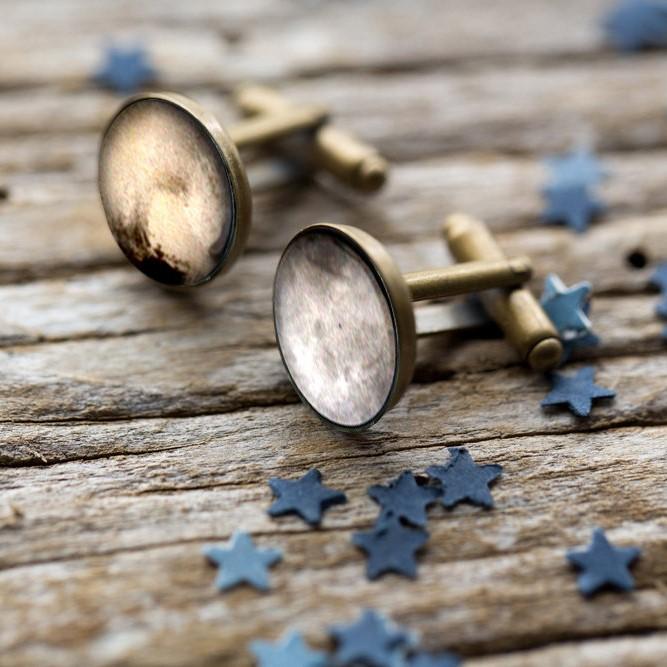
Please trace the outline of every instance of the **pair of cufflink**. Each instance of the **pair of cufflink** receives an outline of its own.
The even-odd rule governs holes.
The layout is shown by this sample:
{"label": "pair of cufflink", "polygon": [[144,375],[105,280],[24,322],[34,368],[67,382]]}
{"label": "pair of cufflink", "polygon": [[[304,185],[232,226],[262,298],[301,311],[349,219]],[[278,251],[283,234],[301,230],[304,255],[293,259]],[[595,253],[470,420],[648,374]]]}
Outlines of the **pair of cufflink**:
{"label": "pair of cufflink", "polygon": [[[362,430],[377,422],[402,396],[414,373],[418,332],[412,302],[478,292],[486,314],[496,321],[524,360],[535,370],[552,370],[560,361],[563,349],[555,328],[533,295],[523,285],[533,274],[528,258],[506,258],[484,224],[462,214],[450,217],[443,228],[455,266],[403,274],[379,241],[356,227],[316,223],[296,234],[283,252],[275,275],[273,304],[276,339],[287,372],[300,398],[328,423],[345,430]],[[145,94],[130,98],[111,119],[102,139],[99,164],[99,187],[105,214],[115,240],[131,262],[150,278],[173,287],[202,285],[231,267],[244,248],[251,222],[251,192],[239,149],[269,144],[293,154],[313,168],[323,169],[353,188],[368,192],[378,190],[386,180],[387,163],[376,150],[330,123],[326,111],[316,106],[294,105],[269,88],[254,86],[242,88],[235,99],[248,118],[226,132],[199,104],[176,94]],[[440,318],[429,332],[458,328],[470,315]]]}

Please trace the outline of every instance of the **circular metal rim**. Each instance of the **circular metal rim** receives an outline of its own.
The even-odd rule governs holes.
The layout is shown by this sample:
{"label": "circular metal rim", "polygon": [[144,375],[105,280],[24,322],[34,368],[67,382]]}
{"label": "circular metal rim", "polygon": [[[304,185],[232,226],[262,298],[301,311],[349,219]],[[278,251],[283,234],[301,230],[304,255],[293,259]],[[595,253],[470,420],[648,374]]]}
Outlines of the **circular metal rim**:
{"label": "circular metal rim", "polygon": [[[246,244],[251,225],[252,211],[251,191],[245,168],[237,148],[229,135],[214,116],[193,100],[177,93],[147,92],[132,96],[125,100],[113,115],[103,131],[98,154],[98,189],[108,224],[100,180],[100,159],[107,135],[114,122],[127,108],[136,103],[148,100],[157,100],[170,104],[191,117],[203,130],[213,144],[223,163],[227,177],[231,196],[231,206],[232,222],[230,234],[222,254],[216,266],[208,275],[198,282],[186,285],[167,285],[145,274],[148,279],[171,289],[186,289],[203,285],[211,281],[218,275],[228,271],[241,254]],[[133,263],[119,243],[118,245],[129,261]],[[109,225],[113,237],[113,231]]]}
{"label": "circular metal rim", "polygon": [[[408,285],[396,263],[381,243],[369,234],[353,226],[324,223],[316,223],[303,229],[292,238],[282,253],[274,278],[273,308],[274,331],[282,362],[292,385],[300,398],[321,420],[341,431],[352,432],[364,431],[379,421],[385,413],[395,405],[404,393],[413,376],[416,356],[416,328],[411,296]],[[290,246],[303,236],[313,232],[325,232],[346,242],[356,250],[372,271],[380,286],[389,306],[394,327],[397,360],[391,389],[381,409],[369,420],[360,425],[350,426],[337,423],[322,415],[304,396],[295,382],[285,361],[279,339],[276,321],[275,287],[280,266]]]}

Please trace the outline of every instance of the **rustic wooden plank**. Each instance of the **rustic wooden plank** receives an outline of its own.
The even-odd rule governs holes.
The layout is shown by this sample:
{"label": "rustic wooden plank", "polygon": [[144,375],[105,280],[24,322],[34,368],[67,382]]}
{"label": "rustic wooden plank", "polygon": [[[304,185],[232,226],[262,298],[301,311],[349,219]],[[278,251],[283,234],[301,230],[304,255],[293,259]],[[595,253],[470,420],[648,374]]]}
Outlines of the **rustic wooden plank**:
{"label": "rustic wooden plank", "polygon": [[[8,344],[52,339],[63,342],[4,349],[0,354],[0,364],[7,384],[0,391],[6,402],[0,409],[0,420],[102,419],[135,416],[184,415],[233,410],[248,406],[294,401],[273,342],[270,310],[271,282],[277,255],[247,255],[225,283],[188,295],[163,292],[129,269],[67,282],[52,281],[50,291],[37,284],[4,289],[7,302],[15,304],[0,321],[0,335]],[[576,244],[567,230],[533,230],[504,236],[508,249],[533,256],[540,271],[557,270],[567,281],[589,277],[600,290],[645,289],[649,270],[628,269],[622,244],[635,243],[644,235],[645,246],[656,252],[665,242],[661,215],[649,220],[623,221],[600,226]],[[582,356],[632,353],[640,344],[645,352],[662,350],[661,326],[653,312],[655,296],[638,300],[603,304],[598,330],[606,344],[599,350],[586,353]],[[447,354],[442,339],[425,343],[416,376],[421,381],[443,378],[457,372],[487,370],[517,364],[515,353],[501,341],[473,342],[465,339],[453,342]],[[403,267],[438,265],[428,258],[445,254],[432,241],[393,247]],[[240,302],[247,293],[253,305],[244,313]]]}
{"label": "rustic wooden plank", "polygon": [[[646,273],[633,271],[626,263],[626,255],[641,247],[650,263],[666,256],[663,213],[657,209],[667,204],[664,187],[664,152],[652,156],[609,159],[615,175],[604,188],[604,195],[612,209],[608,217],[580,238],[566,229],[540,226],[538,220],[542,206],[538,191],[545,178],[543,166],[537,161],[461,158],[396,166],[390,186],[376,198],[363,198],[333,189],[294,185],[257,193],[253,226],[248,247],[250,251],[278,251],[305,225],[321,221],[358,225],[388,243],[430,239],[414,257],[410,267],[423,268],[418,262],[442,262],[446,257],[434,239],[446,214],[461,209],[486,219],[495,231],[526,230],[517,235],[509,234],[504,240],[509,250],[531,254],[540,277],[555,267],[569,280],[587,273],[599,289],[635,289],[646,281]],[[57,276],[83,270],[126,263],[109,234],[94,182],[70,177],[75,188],[54,178],[51,196],[47,185],[41,191],[37,184],[49,182],[42,176],[17,194],[18,202],[0,203],[0,282],[4,283]],[[263,164],[258,162],[250,172],[256,182]],[[607,248],[603,256],[598,250],[601,244]]]}
{"label": "rustic wooden plank", "polygon": [[[253,240],[253,247],[274,250],[301,226],[322,218],[361,225],[391,241],[406,241],[431,235],[446,211],[462,210],[485,220],[498,231],[536,225],[543,208],[541,192],[549,177],[540,157],[510,157],[481,153],[457,155],[393,165],[389,184],[385,190],[372,197],[355,196],[320,181],[321,188],[308,183],[304,187],[280,188],[278,178],[272,182],[262,175],[272,166],[270,160],[249,161],[248,171],[255,196],[255,224],[262,225],[263,233]],[[0,143],[0,180],[10,191],[4,210],[8,216],[19,206],[23,211],[27,205],[62,204],[67,201],[95,200],[98,135],[88,134],[79,136],[22,137]],[[667,207],[664,183],[667,178],[667,151],[605,154],[601,158],[612,175],[599,190],[608,208],[605,220],[648,212]]]}
{"label": "rustic wooden plank", "polygon": [[667,651],[667,639],[663,633],[603,639],[581,642],[569,642],[540,649],[481,659],[472,663],[481,667],[577,667],[584,665],[591,667],[653,667],[659,665]]}
{"label": "rustic wooden plank", "polygon": [[[363,581],[363,559],[350,543],[350,531],[371,523],[376,508],[362,494],[366,482],[383,480],[407,467],[419,469],[442,456],[442,447],[419,443],[388,452],[340,444],[351,449],[339,459],[325,441],[302,432],[302,441],[288,448],[261,447],[256,437],[252,453],[240,442],[190,448],[186,457],[174,452],[30,469],[16,490],[16,476],[10,477],[10,496],[20,517],[3,531],[8,538],[2,552],[16,565],[26,558],[24,565],[0,571],[0,604],[9,633],[0,636],[8,656],[50,647],[61,660],[105,664],[121,658],[138,665],[147,657],[164,664],[199,663],[215,657],[229,664],[247,664],[243,647],[252,637],[277,635],[287,625],[295,624],[322,641],[322,629],[367,604],[388,610],[398,620],[422,632],[429,646],[450,646],[472,656],[565,639],[665,628],[667,594],[656,582],[666,575],[667,531],[660,483],[666,471],[660,445],[665,439],[665,427],[562,436],[541,435],[476,442],[473,450],[480,461],[502,461],[506,473],[494,492],[498,506],[492,514],[469,509],[435,513],[430,525],[432,537],[416,583],[391,578],[391,586]],[[228,536],[230,525],[243,525],[260,533],[260,544],[278,544],[285,549],[285,562],[274,571],[275,592],[267,597],[243,590],[221,597],[212,588],[212,571],[199,555],[201,544]],[[280,473],[302,470],[309,455],[321,463],[329,481],[350,491],[351,505],[330,512],[324,532],[305,532],[297,521],[271,522],[262,512],[270,496],[262,478],[277,464]],[[615,542],[640,544],[645,552],[635,571],[639,590],[630,595],[607,595],[590,602],[577,594],[574,575],[563,560],[566,547],[585,543],[595,523],[606,526]],[[224,464],[236,457],[240,470],[228,470]],[[51,563],[54,551],[66,560]],[[125,636],[131,626],[142,631]],[[227,632],[214,632],[222,622]]]}
{"label": "rustic wooden plank", "polygon": [[[255,415],[251,423],[252,436],[231,430],[229,422],[239,425],[241,420],[233,416],[189,421],[196,440],[177,445],[148,425],[154,445],[166,444],[165,450],[24,468],[20,471],[6,467],[0,473],[5,518],[13,507],[15,520],[6,522],[0,558],[0,569],[58,560],[80,558],[229,535],[239,526],[258,535],[307,533],[307,527],[297,518],[275,521],[264,512],[272,497],[266,481],[272,476],[296,476],[317,465],[331,484],[346,491],[351,503],[326,514],[323,540],[333,531],[345,531],[372,524],[378,507],[365,496],[366,485],[394,477],[406,468],[421,474],[429,465],[448,458],[444,446],[456,440],[449,435],[438,438],[430,424],[409,443],[401,434],[387,434],[383,443],[365,438],[347,439],[318,427],[322,437],[315,441],[295,426],[291,407]],[[546,418],[544,431],[540,436],[506,434],[470,443],[470,449],[478,460],[503,464],[504,479],[493,488],[498,512],[479,515],[478,511],[434,512],[436,530],[440,520],[446,530],[468,532],[465,546],[434,538],[435,562],[465,560],[526,551],[561,544],[568,521],[615,526],[635,522],[657,522],[666,516],[660,483],[667,469],[661,445],[666,427],[614,429],[602,432],[558,434],[558,428],[549,428]],[[484,531],[503,533],[507,522],[515,524],[515,538],[504,544],[484,541]],[[428,423],[443,412],[443,405],[423,408]],[[623,489],[605,493],[618,483],[612,470],[624,475]],[[136,447],[142,434],[135,426],[128,436]],[[584,470],[588,476],[586,484],[576,484]],[[525,423],[532,417],[521,413],[517,418]],[[492,420],[480,416],[482,429]],[[303,566],[308,567],[308,554],[302,554]],[[219,524],[222,507],[225,519]],[[554,525],[555,511],[560,518]]]}
{"label": "rustic wooden plank", "polygon": [[[294,99],[325,104],[341,123],[380,147],[393,160],[404,160],[465,150],[503,151],[514,154],[568,149],[573,142],[590,140],[604,151],[664,148],[667,125],[662,99],[653,93],[662,83],[664,63],[659,54],[637,58],[596,61],[584,68],[572,62],[541,68],[520,64],[448,72],[418,71],[388,76],[369,73],[344,73],[288,82],[279,87]],[[6,92],[0,112],[0,137],[31,133],[76,132],[101,129],[117,104],[117,97],[100,91],[87,90],[59,96],[57,87]],[[229,100],[193,85],[179,88],[205,103],[221,119],[229,118]],[[619,99],[632,100],[632,104],[619,104]]]}
{"label": "rustic wooden plank", "polygon": [[[100,338],[179,330],[186,336],[214,327],[220,334],[220,345],[234,347],[265,347],[274,344],[272,325],[272,270],[277,257],[248,256],[222,283],[189,293],[175,292],[161,289],[136,272],[125,268],[96,272],[77,277],[0,287],[0,299],[5,306],[0,315],[0,347],[91,338]],[[651,294],[615,297],[596,296],[593,306],[593,319],[603,338],[600,354],[615,354],[630,350],[638,343],[657,345],[661,325],[654,312],[659,296]],[[541,292],[541,283],[536,280],[532,285],[536,293]],[[507,363],[511,356],[501,355],[500,365]],[[443,342],[438,337],[432,344],[436,347]]]}
{"label": "rustic wooden plank", "polygon": [[[401,0],[356,2],[354,10],[344,3],[264,2],[257,0],[251,3],[221,3],[216,7],[197,1],[186,8],[180,3],[129,3],[69,2],[51,12],[36,11],[33,3],[21,3],[20,9],[4,2],[3,54],[6,65],[0,72],[0,86],[10,87],[60,84],[75,87],[84,86],[99,62],[102,47],[111,34],[124,41],[143,40],[161,74],[162,85],[181,86],[230,83],[248,79],[271,79],[320,74],[340,70],[392,70],[475,61],[497,63],[499,59],[558,59],[568,57],[598,57],[606,51],[599,19],[608,6],[607,0],[568,0],[557,5],[544,1],[518,0],[511,8],[478,0],[415,0],[408,8]],[[76,43],[71,43],[72,22],[80,29]],[[32,50],[24,49],[26,38],[31,40]]]}
{"label": "rustic wooden plank", "polygon": [[67,177],[71,177],[71,172],[86,173],[91,180],[96,168],[96,155],[100,137],[98,131],[78,134],[57,134],[34,137],[30,135],[15,137],[5,137],[0,143],[0,173],[3,181],[14,175],[30,175],[35,177],[41,172],[61,173],[63,180],[67,181]]}
{"label": "rustic wooden plank", "polygon": [[[114,420],[142,417],[165,417],[231,413],[237,429],[245,430],[248,414],[242,408],[294,403],[286,412],[276,406],[275,421],[286,420],[285,428],[296,423],[307,430],[308,438],[317,434],[327,442],[333,437],[293,394],[275,349],[242,353],[232,350],[210,350],[201,345],[177,360],[170,354],[157,369],[148,364],[137,371],[122,355],[120,367],[113,360],[119,346],[110,352],[107,344],[129,342],[135,338],[77,342],[80,358],[100,356],[66,374],[59,356],[62,345],[42,347],[34,356],[20,355],[13,366],[11,359],[5,363],[7,383],[2,389],[1,421],[7,422],[1,452],[3,465],[22,465],[95,456],[126,452],[125,431],[109,430],[109,442],[96,438],[88,448],[82,434],[94,430],[87,422],[80,430],[59,429],[56,444],[49,444],[53,436],[46,425],[51,422]],[[480,355],[476,371],[463,369],[448,380],[433,381],[449,374],[429,366],[421,374],[428,384],[413,384],[396,408],[358,441],[378,445],[386,438],[410,439],[418,423],[421,435],[431,432],[438,442],[449,437],[454,443],[535,432],[565,432],[623,426],[661,424],[665,422],[665,398],[658,389],[667,373],[667,361],[659,356],[609,358],[596,362],[599,383],[617,390],[618,396],[614,401],[600,404],[588,420],[582,423],[565,411],[543,411],[538,406],[550,386],[542,376],[517,367],[498,369],[496,363]],[[206,372],[185,376],[188,357],[197,361],[199,355],[210,359]],[[128,367],[134,370],[124,384],[117,379]],[[31,374],[17,377],[18,369],[31,368]],[[19,426],[34,421],[34,430]],[[180,419],[173,427],[179,432]],[[148,451],[156,444],[147,442]],[[166,428],[161,421],[155,428]]]}
{"label": "rustic wooden plank", "polygon": [[[501,59],[531,61],[551,59],[601,56],[607,49],[600,23],[610,4],[604,0],[567,1],[558,3],[518,1],[511,5],[473,0],[417,0],[408,7],[399,0],[357,3],[353,11],[344,3],[324,3],[314,11],[300,13],[279,26],[255,22],[238,45],[239,66],[258,77],[267,77],[266,62],[275,61],[268,74],[288,78],[298,75],[316,75],[333,70],[377,69],[393,72],[412,67],[497,62]],[[280,60],[271,57],[277,52],[281,54]]]}
{"label": "rustic wooden plank", "polygon": [[269,20],[289,17],[293,12],[302,10],[303,6],[299,1],[283,0],[277,3],[270,0],[228,0],[224,3],[211,3],[207,0],[194,0],[184,3],[174,0],[150,0],[140,3],[125,0],[113,3],[102,0],[63,0],[51,9],[40,0],[26,0],[18,4],[5,0],[0,3],[5,19],[2,26],[9,35],[41,33],[50,30],[57,34],[70,34],[74,26],[82,31],[103,30],[105,25],[110,29],[137,24],[204,25],[212,21],[237,22],[241,25],[248,25],[260,19]]}
{"label": "rustic wooden plank", "polygon": [[[103,64],[105,49],[110,40],[109,30],[102,27],[95,32],[83,32],[73,44],[71,33],[61,33],[59,38],[47,32],[45,39],[33,38],[34,48],[25,50],[25,35],[16,35],[12,41],[5,40],[3,51],[6,66],[0,71],[0,87],[13,88],[30,88],[40,86],[62,86],[71,89],[85,89],[97,85],[91,80],[93,75]],[[134,27],[120,31],[115,36],[113,44],[132,46],[142,42],[151,53],[151,60],[160,74],[161,87],[181,87],[198,83],[204,85],[212,85],[221,83],[224,63],[230,60],[229,48],[217,30],[203,24],[197,27],[157,28],[147,25],[138,30]],[[49,53],[49,58],[44,58],[45,49]]]}

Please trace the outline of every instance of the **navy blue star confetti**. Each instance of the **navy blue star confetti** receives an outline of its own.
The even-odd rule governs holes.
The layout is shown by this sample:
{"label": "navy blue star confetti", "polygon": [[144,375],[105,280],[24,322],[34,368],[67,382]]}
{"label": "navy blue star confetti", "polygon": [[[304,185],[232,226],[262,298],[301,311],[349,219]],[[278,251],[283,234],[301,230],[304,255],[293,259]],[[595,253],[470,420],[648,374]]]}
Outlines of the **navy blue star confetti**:
{"label": "navy blue star confetti", "polygon": [[602,214],[605,210],[604,205],[592,195],[588,187],[580,184],[560,186],[549,186],[542,191],[546,201],[546,207],[542,215],[543,222],[550,224],[564,224],[579,234],[587,230],[591,222]]}
{"label": "navy blue star confetti", "polygon": [[650,278],[650,283],[661,291],[661,299],[656,308],[656,313],[662,318],[667,319],[667,263],[660,263]]}
{"label": "navy blue star confetti", "polygon": [[281,551],[274,549],[257,549],[254,545],[251,538],[247,533],[237,532],[233,537],[228,547],[209,546],[204,549],[204,556],[213,564],[219,566],[219,572],[215,582],[218,590],[225,591],[242,583],[246,583],[264,592],[270,588],[268,569],[278,563],[282,558]]}
{"label": "navy blue star confetti", "polygon": [[269,484],[277,499],[271,506],[267,512],[272,516],[279,516],[291,513],[296,514],[311,525],[318,525],[322,518],[323,511],[334,505],[346,503],[347,499],[344,493],[326,487],[321,483],[322,475],[317,469],[312,469],[299,480],[286,480],[275,478],[269,479]]}
{"label": "navy blue star confetti", "polygon": [[110,46],[105,53],[105,61],[101,68],[95,73],[94,78],[99,84],[122,94],[129,94],[135,92],[146,84],[155,81],[157,75],[155,70],[150,63],[147,52],[142,47],[121,48],[114,46]]}
{"label": "navy blue star confetti", "polygon": [[379,524],[384,523],[388,518],[393,516],[419,527],[425,527],[427,522],[426,508],[435,502],[442,492],[439,488],[424,486],[420,486],[411,472],[405,471],[387,486],[375,485],[368,489],[369,496],[380,505],[382,509]]}
{"label": "navy blue star confetti", "polygon": [[580,185],[591,186],[597,185],[607,177],[608,173],[593,153],[583,148],[566,154],[548,157],[546,163],[550,173],[550,186],[556,188]]}
{"label": "navy blue star confetti", "polygon": [[608,540],[603,530],[599,528],[594,531],[592,543],[589,548],[583,551],[572,550],[567,553],[567,559],[575,567],[582,571],[578,579],[578,586],[580,591],[584,596],[588,597],[605,588],[611,588],[623,591],[630,591],[634,589],[634,580],[629,571],[630,565],[641,556],[640,548],[622,548],[613,546]]}
{"label": "navy blue star confetti", "polygon": [[444,465],[435,465],[427,468],[427,474],[442,483],[444,493],[439,501],[447,508],[451,508],[462,502],[467,502],[490,509],[494,507],[494,503],[489,487],[502,473],[502,467],[496,464],[488,465],[476,465],[466,448],[451,448],[450,453],[450,460]]}
{"label": "navy blue star confetti", "polygon": [[617,50],[624,52],[632,52],[647,49],[667,47],[667,3],[663,0],[622,0],[605,18],[603,24],[610,42]]}
{"label": "navy blue star confetti", "polygon": [[367,576],[370,581],[390,572],[413,578],[417,576],[416,552],[422,548],[428,540],[430,534],[422,529],[410,527],[402,524],[395,516],[377,525],[369,532],[353,534],[353,543],[367,553]]}
{"label": "navy blue star confetti", "polygon": [[434,654],[423,652],[419,652],[411,657],[407,663],[408,667],[459,667],[463,664],[461,658],[454,654],[449,652]]}
{"label": "navy blue star confetti", "polygon": [[610,398],[615,398],[615,391],[594,384],[595,371],[592,366],[582,367],[574,376],[568,376],[558,373],[549,374],[552,384],[551,390],[542,402],[542,407],[566,405],[576,416],[583,417],[589,416],[592,408],[593,399]]}
{"label": "navy blue star confetti", "polygon": [[329,663],[326,653],[311,650],[305,643],[300,634],[293,632],[279,642],[274,644],[264,641],[255,641],[251,643],[250,648],[256,659],[258,667],[326,667]]}
{"label": "navy blue star confetti", "polygon": [[413,639],[408,633],[394,626],[383,616],[372,610],[365,610],[361,616],[355,623],[345,626],[335,626],[329,630],[336,643],[336,649],[335,653],[336,663],[344,665],[355,664],[366,665],[370,667],[389,667],[395,665],[399,650],[412,645]]}

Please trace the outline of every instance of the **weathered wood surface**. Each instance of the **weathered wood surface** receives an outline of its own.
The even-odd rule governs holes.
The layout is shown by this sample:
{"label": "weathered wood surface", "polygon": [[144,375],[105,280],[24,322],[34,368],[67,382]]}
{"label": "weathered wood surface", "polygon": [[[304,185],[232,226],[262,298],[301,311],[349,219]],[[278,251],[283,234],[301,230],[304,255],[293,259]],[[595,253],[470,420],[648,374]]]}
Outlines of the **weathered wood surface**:
{"label": "weathered wood surface", "polygon": [[[514,0],[495,4],[480,0],[365,0],[357,3],[263,0],[138,2],[7,0],[0,3],[0,416],[0,665],[250,665],[246,642],[297,627],[317,646],[326,646],[326,626],[354,618],[363,606],[376,606],[420,633],[430,649],[456,649],[475,667],[655,667],[667,661],[667,358],[648,278],[656,261],[667,256],[667,98],[664,94],[665,54],[622,58],[608,51],[597,25],[608,0]],[[351,437],[333,433],[306,411],[289,386],[273,341],[270,282],[282,246],[305,224],[322,220],[360,225],[386,242],[405,271],[449,261],[438,227],[446,213],[459,209],[487,219],[508,252],[530,254],[536,265],[535,292],[550,270],[568,282],[589,279],[595,288],[593,320],[602,345],[580,353],[571,368],[593,362],[600,383],[618,391],[617,400],[599,403],[589,421],[538,408],[549,382],[519,366],[514,352],[495,336],[436,336],[421,342],[415,381],[400,404],[368,433]],[[94,186],[99,131],[119,100],[89,83],[107,37],[145,38],[161,72],[161,84],[194,95],[229,122],[236,117],[225,91],[247,77],[271,81],[296,98],[329,103],[341,122],[375,143],[395,161],[386,191],[367,199],[321,180],[257,189],[249,251],[228,276],[191,295],[162,291],[127,267],[106,229]],[[367,486],[446,459],[448,446],[463,444],[481,461],[502,463],[505,473],[495,488],[496,510],[433,510],[418,580],[364,581],[364,557],[350,543],[350,533],[371,525],[377,509],[364,493]],[[584,236],[539,225],[545,154],[580,142],[597,145],[613,175],[600,189],[610,212]],[[266,596],[243,589],[222,597],[213,589],[213,571],[200,555],[203,544],[226,539],[239,526],[285,551],[285,561],[272,572],[276,590]],[[636,593],[582,600],[564,558],[566,549],[585,544],[598,524],[617,542],[641,546]],[[318,465],[331,485],[345,490],[351,502],[328,513],[321,531],[309,531],[297,519],[269,520],[269,476],[297,476]],[[265,180],[257,164],[250,175],[259,186]]]}

